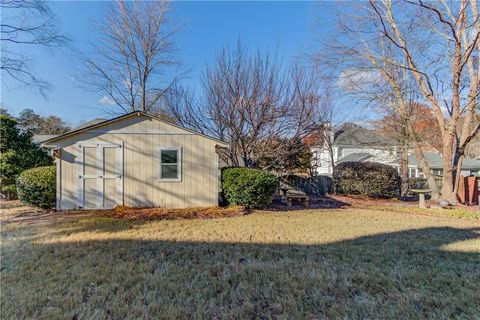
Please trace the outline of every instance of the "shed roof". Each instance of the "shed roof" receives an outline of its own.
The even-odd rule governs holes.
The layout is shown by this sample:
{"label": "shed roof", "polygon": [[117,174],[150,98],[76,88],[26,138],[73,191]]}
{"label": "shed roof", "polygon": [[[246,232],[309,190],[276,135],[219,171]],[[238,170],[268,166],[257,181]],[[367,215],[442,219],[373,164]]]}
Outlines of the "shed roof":
{"label": "shed roof", "polygon": [[89,122],[91,125],[83,125],[61,135],[56,136],[50,139],[43,141],[42,144],[43,145],[57,141],[67,137],[73,136],[80,133],[109,124],[113,122],[120,121],[133,116],[141,116],[141,115],[166,123],[170,125],[186,131],[203,137],[217,142],[223,145],[228,145],[227,143],[219,139],[212,137],[206,135],[184,127],[178,125],[169,121],[160,118],[148,113],[140,111],[135,111],[130,113],[126,114],[107,120],[99,119],[95,119]]}

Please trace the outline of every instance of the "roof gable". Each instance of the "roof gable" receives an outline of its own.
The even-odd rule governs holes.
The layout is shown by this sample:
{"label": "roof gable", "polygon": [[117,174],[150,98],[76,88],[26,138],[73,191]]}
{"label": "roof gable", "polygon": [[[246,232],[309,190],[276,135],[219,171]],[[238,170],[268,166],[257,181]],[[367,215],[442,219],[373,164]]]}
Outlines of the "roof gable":
{"label": "roof gable", "polygon": [[148,118],[152,120],[158,121],[171,127],[176,129],[176,133],[180,134],[181,132],[185,132],[203,137],[204,138],[211,140],[223,145],[229,145],[225,142],[220,140],[203,134],[187,128],[185,128],[174,123],[165,120],[145,112],[136,111],[130,113],[119,116],[112,119],[106,120],[100,122],[92,123],[91,125],[80,127],[45,141],[41,144],[44,145],[51,143],[86,132],[91,132],[95,130],[99,130],[120,121],[126,121],[135,117],[144,117]]}
{"label": "roof gable", "polygon": [[335,133],[334,144],[339,145],[367,146],[394,146],[398,144],[392,139],[372,130],[367,129],[359,125],[348,123],[339,128]]}

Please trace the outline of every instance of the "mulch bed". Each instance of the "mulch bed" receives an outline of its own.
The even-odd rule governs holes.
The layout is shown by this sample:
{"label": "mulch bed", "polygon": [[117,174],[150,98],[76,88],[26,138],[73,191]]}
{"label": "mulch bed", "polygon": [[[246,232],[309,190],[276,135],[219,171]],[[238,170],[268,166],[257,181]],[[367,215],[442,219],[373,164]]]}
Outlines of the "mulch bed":
{"label": "mulch bed", "polygon": [[139,208],[120,206],[112,210],[102,212],[102,215],[111,218],[154,220],[167,220],[190,219],[205,219],[224,218],[241,216],[249,213],[245,207],[241,206],[219,207],[195,208],[179,209],[157,208]]}

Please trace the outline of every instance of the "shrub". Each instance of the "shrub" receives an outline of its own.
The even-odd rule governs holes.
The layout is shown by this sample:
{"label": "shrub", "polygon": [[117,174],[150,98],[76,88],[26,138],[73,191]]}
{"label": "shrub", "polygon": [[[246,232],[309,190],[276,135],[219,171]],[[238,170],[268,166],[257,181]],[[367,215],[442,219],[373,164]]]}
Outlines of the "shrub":
{"label": "shrub", "polygon": [[46,152],[31,142],[32,136],[30,132],[21,129],[17,120],[7,115],[0,115],[0,194],[7,199],[12,199],[16,198],[16,180],[20,173],[27,169],[40,166],[52,165],[52,158]]}
{"label": "shrub", "polygon": [[39,207],[45,209],[53,208],[55,204],[56,188],[56,173],[55,166],[47,166],[45,167],[39,167],[26,170],[21,173],[16,182],[18,196],[21,202],[28,205]]}
{"label": "shrub", "polygon": [[272,197],[276,189],[277,184],[277,180],[276,176],[268,172],[247,168],[226,168],[222,170],[222,187],[226,200],[231,204],[244,206],[247,208],[260,208],[271,203]]}
{"label": "shrub", "polygon": [[335,167],[334,181],[337,192],[343,194],[357,194],[375,198],[387,198],[398,197],[401,184],[401,179],[396,169],[390,166],[371,162],[344,162]]}

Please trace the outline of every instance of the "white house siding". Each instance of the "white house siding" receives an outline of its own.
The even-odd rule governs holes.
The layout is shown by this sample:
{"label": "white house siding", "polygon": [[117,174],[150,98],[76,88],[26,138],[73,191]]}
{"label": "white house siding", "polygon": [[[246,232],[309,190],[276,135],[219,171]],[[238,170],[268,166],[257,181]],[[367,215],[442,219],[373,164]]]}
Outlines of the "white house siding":
{"label": "white house siding", "polygon": [[[319,175],[330,175],[332,174],[332,170],[331,159],[328,151],[327,148],[322,148],[314,147],[313,146],[312,151],[314,154],[314,161],[313,165],[317,166],[316,167],[316,174]],[[336,157],[336,152],[334,152],[334,157]],[[335,148],[334,146],[334,150],[336,150]]]}
{"label": "white house siding", "polygon": [[367,153],[372,156],[365,161],[367,161],[380,163],[385,164],[390,164],[398,160],[397,153],[396,149],[392,147],[390,148],[385,147],[385,148],[360,147],[348,146],[339,146],[339,155],[336,159],[340,159],[351,154],[356,153]]}
{"label": "white house siding", "polygon": [[[394,147],[376,148],[341,145],[333,147],[334,159],[335,162],[351,154],[358,153],[368,153],[371,157],[365,160],[366,161],[375,162],[390,165],[394,164],[398,162],[397,149]],[[319,175],[331,175],[332,171],[332,167],[329,153],[327,148],[312,148],[312,151],[316,153],[315,163],[317,167],[316,172]]]}
{"label": "white house siding", "polygon": [[[61,148],[61,158],[56,160],[60,176],[57,183],[57,209],[62,210],[78,209],[78,177],[76,160],[79,155],[78,143],[120,143],[124,145],[123,164],[124,181],[123,190],[123,205],[137,207],[148,207],[157,206],[173,208],[212,206],[218,204],[218,165],[215,151],[216,141],[151,118],[143,115],[130,117],[68,137],[68,136],[54,143],[57,147]],[[160,151],[161,147],[182,147],[182,176],[179,182],[159,181],[159,171]]]}

